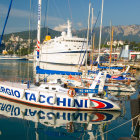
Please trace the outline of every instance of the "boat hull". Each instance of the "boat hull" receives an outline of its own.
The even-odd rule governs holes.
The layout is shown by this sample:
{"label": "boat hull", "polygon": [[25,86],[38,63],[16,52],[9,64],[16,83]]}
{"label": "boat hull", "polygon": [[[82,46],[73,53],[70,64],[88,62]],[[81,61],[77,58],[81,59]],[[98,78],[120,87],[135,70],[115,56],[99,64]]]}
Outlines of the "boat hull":
{"label": "boat hull", "polygon": [[71,97],[66,93],[62,92],[50,92],[40,91],[36,89],[31,89],[19,88],[7,85],[0,85],[0,97],[2,97],[19,102],[26,104],[30,104],[30,105],[42,107],[47,108],[59,109],[68,110],[87,110],[91,111],[96,110],[120,110],[120,107],[116,104],[109,100],[104,99],[96,97],[81,96],[77,96]]}
{"label": "boat hull", "polygon": [[71,65],[83,65],[85,62],[85,51],[72,51],[70,52],[64,52],[48,53],[43,53],[42,51],[40,58],[40,62],[43,62],[55,64]]}

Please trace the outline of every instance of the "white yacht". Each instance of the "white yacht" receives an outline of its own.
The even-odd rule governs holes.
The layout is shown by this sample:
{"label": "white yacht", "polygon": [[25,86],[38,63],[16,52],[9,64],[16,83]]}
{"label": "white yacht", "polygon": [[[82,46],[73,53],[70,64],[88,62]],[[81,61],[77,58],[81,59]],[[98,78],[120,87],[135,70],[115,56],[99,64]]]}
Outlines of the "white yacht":
{"label": "white yacht", "polygon": [[59,37],[56,37],[53,39],[52,40],[50,36],[46,36],[46,38],[42,45],[40,45],[40,62],[44,62],[58,64],[78,65],[82,65],[85,63],[86,53],[86,49],[88,53],[90,50],[89,44],[87,47],[87,39],[85,38],[81,38],[74,36],[72,36],[71,27],[71,23],[68,19],[67,24],[67,33],[63,31]]}

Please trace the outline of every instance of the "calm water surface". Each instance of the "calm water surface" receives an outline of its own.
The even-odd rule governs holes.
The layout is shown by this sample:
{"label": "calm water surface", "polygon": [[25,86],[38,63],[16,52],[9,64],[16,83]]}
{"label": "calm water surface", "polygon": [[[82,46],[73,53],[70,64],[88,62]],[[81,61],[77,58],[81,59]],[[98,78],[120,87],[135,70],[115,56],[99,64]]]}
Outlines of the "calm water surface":
{"label": "calm water surface", "polygon": [[[129,98],[128,97],[122,98],[121,96],[121,102],[122,108],[121,112],[104,111],[100,112],[87,112],[69,111],[65,111],[46,109],[39,108],[13,102],[6,100],[0,98],[0,140],[47,140],[57,140],[61,139],[61,140],[65,139],[70,140],[89,140],[117,140],[123,137],[131,137],[133,133],[132,125],[132,121],[128,121],[132,119],[132,108],[130,102],[131,99],[135,99],[138,95],[139,85],[136,85],[138,91],[134,95]],[[24,61],[11,61],[3,60],[5,61],[0,60],[0,80],[15,81],[27,80],[29,79],[33,81],[34,77],[34,65],[32,62]],[[140,73],[138,72],[136,77],[140,77]],[[58,67],[52,66],[56,69]],[[66,69],[66,67],[63,68]],[[69,68],[72,69],[74,68]]]}

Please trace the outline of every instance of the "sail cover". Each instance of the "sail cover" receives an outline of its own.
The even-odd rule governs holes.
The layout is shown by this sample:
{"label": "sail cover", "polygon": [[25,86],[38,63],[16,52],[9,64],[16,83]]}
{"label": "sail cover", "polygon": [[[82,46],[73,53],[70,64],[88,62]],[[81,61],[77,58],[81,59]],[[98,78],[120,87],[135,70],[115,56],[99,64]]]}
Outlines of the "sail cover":
{"label": "sail cover", "polygon": [[50,70],[41,69],[38,65],[36,68],[36,73],[39,74],[44,74],[55,75],[53,74],[60,75],[82,75],[82,72],[78,72],[64,71]]}

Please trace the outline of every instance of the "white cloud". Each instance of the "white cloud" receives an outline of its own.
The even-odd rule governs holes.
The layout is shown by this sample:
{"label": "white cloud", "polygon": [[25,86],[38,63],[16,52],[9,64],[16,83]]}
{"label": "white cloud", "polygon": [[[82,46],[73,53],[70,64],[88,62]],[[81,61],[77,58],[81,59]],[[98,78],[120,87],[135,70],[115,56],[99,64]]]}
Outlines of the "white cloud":
{"label": "white cloud", "polygon": [[63,31],[67,28],[67,24],[61,24],[63,25],[59,25],[53,28],[55,30],[59,31]]}
{"label": "white cloud", "polygon": [[83,26],[84,25],[80,22],[77,23],[77,24],[79,28]]}

